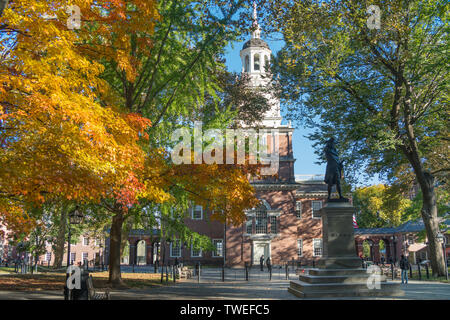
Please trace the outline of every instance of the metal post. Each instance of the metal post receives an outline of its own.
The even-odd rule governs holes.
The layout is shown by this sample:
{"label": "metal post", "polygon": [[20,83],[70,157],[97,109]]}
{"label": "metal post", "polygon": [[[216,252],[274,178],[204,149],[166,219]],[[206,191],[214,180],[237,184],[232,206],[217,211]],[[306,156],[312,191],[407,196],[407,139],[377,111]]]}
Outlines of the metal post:
{"label": "metal post", "polygon": [[175,284],[176,280],[176,274],[175,265],[172,266],[173,272],[173,281]]}
{"label": "metal post", "polygon": [[226,281],[225,280],[225,279],[224,264],[223,266],[222,264],[222,282]]}
{"label": "metal post", "polygon": [[425,267],[427,279],[429,279],[429,271],[428,264],[429,263],[425,264]]}
{"label": "metal post", "polygon": [[421,280],[421,273],[420,262],[418,265],[418,270],[419,280]]}
{"label": "metal post", "polygon": [[288,264],[287,262],[285,266],[286,280],[290,279],[289,278],[288,269]]}
{"label": "metal post", "polygon": [[444,262],[446,274],[446,279],[448,283],[449,278],[448,273],[448,268],[446,252],[446,247],[447,239],[444,235],[443,248]]}
{"label": "metal post", "polygon": [[409,264],[410,270],[410,277],[412,280],[412,266],[413,265]]}
{"label": "metal post", "polygon": [[312,265],[313,263],[313,268],[315,268],[315,260],[313,258],[313,262]]}
{"label": "metal post", "polygon": [[166,264],[166,282],[168,282],[168,267]]}
{"label": "metal post", "polygon": [[272,268],[270,265],[269,270],[269,276],[270,274],[269,280],[273,279],[272,278]]}
{"label": "metal post", "polygon": [[200,278],[201,268],[201,264],[202,263],[198,262],[198,284],[200,282]]}
{"label": "metal post", "polygon": [[394,266],[392,262],[391,264],[391,272],[392,280],[394,280]]}

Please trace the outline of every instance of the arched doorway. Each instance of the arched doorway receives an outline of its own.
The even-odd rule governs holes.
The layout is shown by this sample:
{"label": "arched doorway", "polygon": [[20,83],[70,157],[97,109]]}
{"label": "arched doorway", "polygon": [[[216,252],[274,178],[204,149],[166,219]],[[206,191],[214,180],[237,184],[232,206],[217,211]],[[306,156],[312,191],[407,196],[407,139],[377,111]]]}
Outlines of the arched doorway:
{"label": "arched doorway", "polygon": [[146,244],[145,240],[140,240],[139,242],[138,240],[136,251],[136,264],[139,265],[145,265],[146,263]]}
{"label": "arched doorway", "polygon": [[369,261],[372,261],[373,259],[373,242],[369,239],[365,239],[362,244],[363,250],[363,258],[364,258]]}
{"label": "arched doorway", "polygon": [[129,264],[130,262],[130,246],[129,241],[127,241],[123,249],[121,259],[121,264]]}
{"label": "arched doorway", "polygon": [[382,239],[380,239],[378,244],[380,260],[380,263],[386,263],[388,259],[387,258],[387,246],[386,242]]}

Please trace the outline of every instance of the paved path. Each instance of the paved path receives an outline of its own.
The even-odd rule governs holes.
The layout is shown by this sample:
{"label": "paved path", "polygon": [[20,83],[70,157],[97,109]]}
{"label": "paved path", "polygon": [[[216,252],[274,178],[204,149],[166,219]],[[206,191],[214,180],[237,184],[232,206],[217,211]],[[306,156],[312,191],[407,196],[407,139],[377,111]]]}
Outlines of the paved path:
{"label": "paved path", "polygon": [[[112,299],[155,300],[175,300],[179,299],[196,300],[227,299],[231,300],[252,299],[265,299],[298,300],[298,298],[288,292],[289,280],[285,280],[285,274],[277,270],[273,273],[272,280],[269,281],[268,273],[254,269],[250,271],[249,282],[245,281],[245,274],[243,269],[226,269],[226,282],[221,282],[221,269],[209,268],[211,269],[203,269],[200,283],[197,282],[197,278],[193,278],[162,287],[141,289],[135,289],[123,291],[111,291]],[[375,299],[414,300],[419,299],[450,300],[450,284],[410,280],[409,285],[402,285],[406,296],[398,297],[370,298]],[[0,291],[0,299],[62,299],[62,292],[49,291],[35,292]],[[291,273],[289,278],[296,279],[295,275]],[[365,299],[363,298],[351,298],[355,299]]]}

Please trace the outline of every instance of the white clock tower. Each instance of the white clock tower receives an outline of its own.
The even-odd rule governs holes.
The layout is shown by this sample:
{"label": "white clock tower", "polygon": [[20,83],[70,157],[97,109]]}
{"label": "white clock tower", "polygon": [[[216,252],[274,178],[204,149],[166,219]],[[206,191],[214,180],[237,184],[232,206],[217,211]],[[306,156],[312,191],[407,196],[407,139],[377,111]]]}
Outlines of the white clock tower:
{"label": "white clock tower", "polygon": [[[251,85],[256,88],[265,86],[271,82],[271,75],[269,70],[271,55],[271,51],[267,43],[260,38],[261,30],[258,23],[256,3],[253,3],[253,31],[250,40],[245,43],[240,53],[242,64],[242,73],[245,73],[249,75],[251,81]],[[280,128],[282,119],[280,112],[280,101],[272,95],[267,94],[266,98],[267,98],[271,106],[271,107],[264,115],[261,126],[268,128]]]}

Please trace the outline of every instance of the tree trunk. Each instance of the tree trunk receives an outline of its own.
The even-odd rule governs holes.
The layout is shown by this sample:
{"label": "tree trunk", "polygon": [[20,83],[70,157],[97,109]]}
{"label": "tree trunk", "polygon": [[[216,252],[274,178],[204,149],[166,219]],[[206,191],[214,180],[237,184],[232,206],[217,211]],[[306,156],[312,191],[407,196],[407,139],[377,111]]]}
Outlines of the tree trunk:
{"label": "tree trunk", "polygon": [[7,7],[9,0],[0,0],[0,16],[2,16],[4,9]]}
{"label": "tree trunk", "polygon": [[446,275],[445,268],[445,264],[442,247],[436,236],[439,231],[439,224],[438,222],[436,197],[434,189],[434,178],[429,172],[424,172],[419,180],[419,184],[421,188],[423,196],[423,202],[421,212],[422,217],[426,230],[428,242],[431,263],[432,271],[434,275],[442,276]]}
{"label": "tree trunk", "polygon": [[445,265],[442,248],[436,236],[439,231],[439,227],[437,211],[437,204],[434,186],[435,180],[431,173],[425,171],[420,160],[415,143],[411,143],[413,152],[406,149],[403,149],[413,169],[418,183],[422,191],[423,199],[421,214],[426,231],[431,264],[433,275],[441,276],[445,275]]}
{"label": "tree trunk", "polygon": [[109,248],[110,246],[109,263],[109,282],[115,287],[119,287],[123,285],[121,277],[120,264],[121,240],[123,221],[124,223],[124,217],[122,212],[115,212],[117,213],[113,216],[110,234],[110,241]]}
{"label": "tree trunk", "polygon": [[67,209],[66,205],[63,204],[60,209],[60,216],[59,227],[57,236],[54,247],[55,258],[54,261],[54,268],[61,268],[63,260],[65,244],[66,241],[65,236],[67,220]]}

